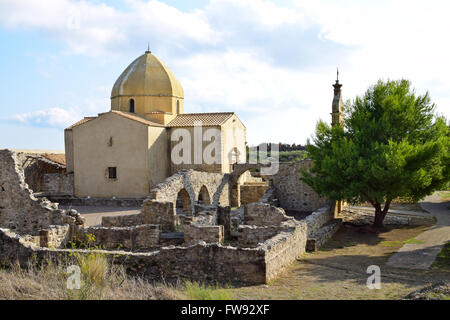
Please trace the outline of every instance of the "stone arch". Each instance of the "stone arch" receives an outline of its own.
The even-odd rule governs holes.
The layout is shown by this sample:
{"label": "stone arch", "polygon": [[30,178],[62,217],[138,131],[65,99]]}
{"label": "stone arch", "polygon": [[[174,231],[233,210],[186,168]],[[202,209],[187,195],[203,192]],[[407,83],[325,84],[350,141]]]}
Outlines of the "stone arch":
{"label": "stone arch", "polygon": [[[247,187],[248,189],[252,188],[254,190],[246,190],[255,193],[254,197],[250,200],[247,199],[245,202],[241,201],[241,187],[246,182],[241,180],[246,173],[253,169],[260,169],[260,166],[246,165],[248,166],[242,166],[233,171],[232,176],[230,180],[229,194],[230,204],[233,207],[240,207],[242,204],[259,201],[268,187],[268,181],[265,181],[266,187],[262,186],[257,186],[256,184]],[[269,179],[266,176],[264,180]]]}
{"label": "stone arch", "polygon": [[198,203],[201,204],[206,205],[210,205],[211,203],[211,198],[208,190],[204,184],[200,189],[199,193],[198,194]]}
{"label": "stone arch", "polygon": [[189,194],[184,187],[178,191],[175,206],[177,215],[178,214],[183,214],[187,215],[191,214],[192,210],[191,201]]}

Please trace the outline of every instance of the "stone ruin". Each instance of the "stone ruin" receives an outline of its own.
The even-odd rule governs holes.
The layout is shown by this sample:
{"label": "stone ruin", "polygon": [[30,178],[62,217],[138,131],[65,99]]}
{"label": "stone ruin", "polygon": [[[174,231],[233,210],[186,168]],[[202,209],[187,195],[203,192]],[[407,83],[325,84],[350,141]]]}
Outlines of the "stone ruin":
{"label": "stone ruin", "polygon": [[[25,263],[32,257],[39,260],[51,259],[67,255],[73,250],[86,251],[67,248],[68,242],[74,240],[85,242],[88,235],[95,235],[95,243],[116,263],[123,264],[129,272],[136,272],[150,279],[171,279],[186,278],[198,281],[214,281],[230,283],[253,284],[266,283],[277,276],[283,269],[306,251],[315,251],[340,227],[341,219],[335,219],[334,210],[326,200],[319,197],[299,179],[299,168],[309,166],[310,162],[280,164],[280,170],[276,175],[264,178],[268,183],[262,198],[233,210],[231,205],[239,203],[239,178],[249,170],[249,166],[237,165],[233,173],[224,175],[190,170],[178,172],[153,188],[138,214],[108,217],[103,217],[101,226],[86,226],[83,217],[74,210],[60,210],[57,203],[52,203],[45,198],[37,199],[25,181],[23,168],[16,154],[8,150],[0,150],[0,260]],[[296,210],[307,213],[299,219],[291,213]],[[260,187],[255,193],[261,194]],[[261,186],[260,180],[255,185]]]}

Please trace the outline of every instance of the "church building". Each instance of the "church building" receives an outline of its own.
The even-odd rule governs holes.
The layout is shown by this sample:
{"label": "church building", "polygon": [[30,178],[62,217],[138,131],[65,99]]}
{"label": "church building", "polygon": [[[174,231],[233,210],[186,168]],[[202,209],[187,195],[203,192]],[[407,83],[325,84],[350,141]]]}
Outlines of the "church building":
{"label": "church building", "polygon": [[[79,197],[101,197],[138,198],[147,196],[151,188],[179,170],[190,169],[210,172],[229,173],[233,163],[246,161],[246,128],[240,119],[232,112],[204,113],[184,113],[184,93],[181,84],[169,68],[148,50],[127,67],[115,82],[111,94],[111,110],[94,117],[86,117],[65,129],[65,148],[67,172],[74,174],[74,196]],[[200,148],[200,155],[210,151],[212,142],[219,147],[211,153],[217,161],[211,162],[199,157],[195,150]],[[173,160],[173,153],[185,160],[181,163]],[[190,148],[180,148],[180,145],[190,145]]]}

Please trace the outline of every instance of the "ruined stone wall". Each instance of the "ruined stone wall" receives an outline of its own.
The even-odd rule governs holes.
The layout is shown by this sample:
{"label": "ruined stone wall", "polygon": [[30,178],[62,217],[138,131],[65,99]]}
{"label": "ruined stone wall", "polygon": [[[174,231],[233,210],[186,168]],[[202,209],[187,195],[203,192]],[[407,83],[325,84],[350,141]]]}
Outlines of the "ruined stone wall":
{"label": "ruined stone wall", "polygon": [[65,246],[70,239],[70,227],[67,223],[66,225],[62,225],[50,226],[47,228],[39,231],[40,243],[40,247],[55,248],[61,248]]}
{"label": "ruined stone wall", "polygon": [[184,227],[184,236],[185,244],[190,245],[188,244],[193,244],[199,241],[203,241],[207,243],[223,243],[224,239],[224,227],[221,225],[204,225],[186,224]]}
{"label": "ruined stone wall", "polygon": [[240,194],[238,185],[238,178],[249,169],[261,169],[261,174],[265,180],[271,181],[271,185],[275,188],[276,196],[281,207],[288,210],[305,211],[313,211],[329,203],[326,198],[319,197],[317,193],[300,179],[302,177],[300,169],[304,169],[309,170],[312,165],[312,160],[304,160],[300,162],[271,164],[278,167],[278,171],[272,175],[264,175],[263,164],[250,164],[244,163],[234,165],[234,170],[230,178],[232,182],[231,191],[231,199],[232,203],[240,203]]}
{"label": "ruined stone wall", "polygon": [[[260,284],[266,282],[265,269],[265,251],[257,248],[241,248],[225,247],[216,243],[207,244],[201,241],[194,245],[185,247],[172,246],[159,248],[155,251],[138,253],[132,252],[97,250],[90,251],[86,250],[75,250],[81,253],[103,252],[112,262],[123,265],[130,272],[139,274],[149,279],[159,280],[161,279],[172,280],[180,278],[196,281],[215,281],[229,283]],[[0,256],[3,262],[13,263],[17,261],[26,266],[32,256],[37,262],[47,259],[60,259],[65,256],[69,257],[73,250],[65,249],[51,249],[39,247],[6,229],[0,229]]]}
{"label": "ruined stone wall", "polygon": [[43,175],[42,192],[47,196],[73,196],[73,174],[48,173]]}
{"label": "ruined stone wall", "polygon": [[249,203],[256,202],[260,201],[269,187],[267,183],[252,183],[250,184],[244,184],[240,186],[240,199],[241,205],[244,205]]}
{"label": "ruined stone wall", "polygon": [[25,182],[23,169],[20,161],[14,152],[7,150],[0,150],[0,227],[11,229],[20,234],[25,234],[38,235],[40,229],[48,228],[51,225],[60,225],[68,223],[82,223],[79,216],[75,211],[68,215],[62,210],[58,210],[57,204],[44,199],[38,199],[34,196],[32,191]]}
{"label": "ruined stone wall", "polygon": [[327,199],[319,197],[317,193],[312,188],[302,181],[300,180],[301,176],[300,169],[309,169],[312,164],[312,160],[304,160],[300,162],[290,163],[280,163],[278,172],[274,175],[270,177],[277,192],[277,195],[280,202],[280,206],[285,209],[303,211],[314,211],[328,203]]}
{"label": "ruined stone wall", "polygon": [[93,240],[88,244],[99,246],[106,249],[120,249],[137,251],[153,249],[158,246],[161,232],[159,225],[149,224],[127,227],[89,227],[81,229],[78,235],[77,241],[78,240],[84,243],[88,243],[88,235],[93,236]]}
{"label": "ruined stone wall", "polygon": [[150,198],[159,201],[167,201],[175,203],[177,198],[178,192],[183,189],[188,193],[191,203],[191,209],[194,210],[195,203],[198,201],[198,196],[202,187],[205,186],[209,194],[209,198],[212,199],[212,204],[225,206],[229,204],[228,195],[228,175],[224,175],[217,173],[202,172],[191,170],[178,172],[153,188],[150,193]]}
{"label": "ruined stone wall", "polygon": [[54,162],[50,161],[44,157],[40,154],[34,153],[28,153],[18,152],[15,153],[20,164],[24,171],[25,181],[33,192],[39,192],[43,191],[43,185],[44,183],[43,178],[46,173],[56,173],[63,174],[66,170],[64,166]]}
{"label": "ruined stone wall", "polygon": [[[274,278],[288,265],[305,252],[308,225],[305,220],[288,219],[280,223],[281,232],[252,248],[224,246],[217,243],[207,243],[198,240],[195,245],[161,247],[154,251],[146,252],[100,251],[106,254],[115,263],[123,264],[130,272],[141,274],[150,279],[168,279],[187,278],[194,281],[216,281],[229,283],[236,282],[247,284],[262,284]],[[32,239],[21,237],[7,230],[0,229],[0,257],[12,262],[17,259],[24,264],[34,255],[38,261],[49,257],[60,258],[65,255],[69,256],[72,250],[42,248],[35,245]],[[110,247],[118,245],[117,241],[112,241],[116,237],[112,236],[101,241],[108,243]],[[318,216],[327,214],[326,210],[320,210],[311,224],[322,221]],[[114,231],[96,228],[105,235],[96,234],[98,238],[105,237]],[[267,210],[273,210],[266,206],[262,206]],[[126,238],[122,233],[120,239]],[[124,241],[120,240],[120,244],[124,245]],[[143,233],[148,235],[148,229]],[[80,252],[89,252],[81,250],[76,250]],[[133,243],[131,239],[131,247]]]}
{"label": "ruined stone wall", "polygon": [[325,206],[325,207],[320,208],[305,218],[305,221],[307,225],[308,229],[308,236],[309,236],[318,231],[321,227],[334,218],[334,214],[332,210],[331,211],[329,206]]}
{"label": "ruined stone wall", "polygon": [[173,202],[163,201],[158,201],[151,199],[146,199],[141,208],[141,215],[142,223],[147,224],[159,224],[164,232],[168,232],[175,231],[176,227],[176,215]]}
{"label": "ruined stone wall", "polygon": [[131,214],[133,215],[113,216],[103,216],[101,225],[104,227],[121,227],[134,226],[143,224],[142,215],[140,214]]}
{"label": "ruined stone wall", "polygon": [[284,221],[294,219],[291,217],[287,216],[282,208],[276,207],[266,203],[250,203],[245,206],[244,211],[244,225],[263,226],[278,226]]}
{"label": "ruined stone wall", "polygon": [[244,247],[256,247],[258,244],[263,243],[267,240],[271,238],[280,232],[280,226],[258,226],[240,225],[238,228],[238,242],[239,246]]}
{"label": "ruined stone wall", "polygon": [[307,227],[305,221],[288,221],[285,226],[286,230],[267,240],[263,245],[266,249],[266,254],[265,258],[266,266],[266,281],[269,281],[273,279],[286,267],[294,261],[305,252],[307,237]]}

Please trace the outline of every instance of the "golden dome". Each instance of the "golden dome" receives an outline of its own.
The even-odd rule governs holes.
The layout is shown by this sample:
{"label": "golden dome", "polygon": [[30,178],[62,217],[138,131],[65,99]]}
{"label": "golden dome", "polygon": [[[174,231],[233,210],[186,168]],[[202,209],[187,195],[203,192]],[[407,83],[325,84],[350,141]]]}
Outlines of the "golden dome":
{"label": "golden dome", "polygon": [[165,64],[149,51],[146,51],[145,53],[133,61],[122,73],[116,81],[111,92],[111,99],[122,96],[126,97],[133,96],[151,96],[184,98],[183,88],[178,80],[170,69]]}

